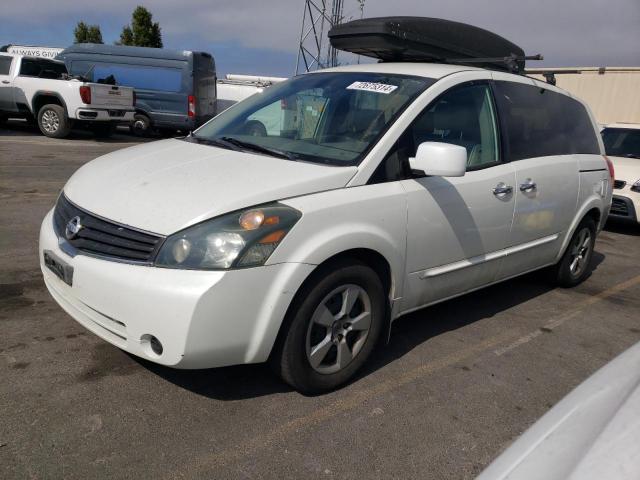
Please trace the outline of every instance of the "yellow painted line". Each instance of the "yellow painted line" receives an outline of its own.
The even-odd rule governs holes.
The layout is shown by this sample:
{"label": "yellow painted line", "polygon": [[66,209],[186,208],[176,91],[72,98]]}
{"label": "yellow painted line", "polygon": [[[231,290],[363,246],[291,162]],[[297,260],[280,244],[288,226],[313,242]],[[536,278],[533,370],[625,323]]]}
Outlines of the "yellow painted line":
{"label": "yellow painted line", "polygon": [[[353,391],[348,395],[308,414],[285,423],[269,431],[255,436],[230,448],[203,456],[194,460],[188,470],[189,475],[195,474],[196,478],[205,478],[207,472],[232,464],[292,433],[321,423],[355,408],[375,397],[386,393],[443,369],[467,360],[495,347],[513,337],[513,330],[504,332],[469,347],[431,361],[407,371],[388,380],[377,383],[368,388]],[[640,283],[640,274],[589,298],[573,310],[546,324],[546,328],[554,328],[579,314],[587,307]],[[536,334],[532,333],[520,338],[503,349],[493,351],[498,355],[529,341],[543,332],[538,329]],[[170,473],[167,478],[176,478],[186,473],[184,467]]]}
{"label": "yellow painted line", "polygon": [[521,337],[509,345],[493,351],[498,357],[520,346],[529,342],[544,333],[543,330],[551,331],[563,324],[567,321],[583,313],[584,309],[590,306],[606,299],[620,292],[640,284],[640,275],[624,281],[588,298],[575,308],[564,314],[550,321],[541,328],[531,332]]}
{"label": "yellow painted line", "polygon": [[[462,350],[458,350],[450,354],[416,367],[386,381],[379,382],[368,388],[353,391],[349,395],[323,407],[315,410],[306,415],[287,422],[272,430],[255,436],[245,442],[219,452],[213,453],[193,461],[188,471],[190,476],[196,471],[195,478],[206,478],[204,473],[237,461],[258,450],[273,443],[279,439],[297,431],[323,422],[335,416],[356,408],[368,400],[389,392],[423,377],[478,355],[513,337],[513,331],[502,333]],[[166,478],[177,478],[180,474],[186,472],[183,468],[172,473]]]}

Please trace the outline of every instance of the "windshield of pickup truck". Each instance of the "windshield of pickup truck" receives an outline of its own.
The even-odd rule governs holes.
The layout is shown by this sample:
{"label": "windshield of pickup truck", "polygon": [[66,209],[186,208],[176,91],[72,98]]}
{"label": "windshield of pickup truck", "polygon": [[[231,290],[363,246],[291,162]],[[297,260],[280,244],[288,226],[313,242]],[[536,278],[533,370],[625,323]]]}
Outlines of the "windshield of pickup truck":
{"label": "windshield of pickup truck", "polygon": [[342,165],[354,165],[359,163],[365,155],[397,117],[416,97],[436,80],[427,78],[379,73],[334,72],[306,74],[272,86],[233,106],[200,128],[186,140],[244,150],[296,160]]}
{"label": "windshield of pickup truck", "polygon": [[602,135],[606,153],[607,155],[614,156],[640,159],[640,129],[610,128],[606,128],[602,131]]}

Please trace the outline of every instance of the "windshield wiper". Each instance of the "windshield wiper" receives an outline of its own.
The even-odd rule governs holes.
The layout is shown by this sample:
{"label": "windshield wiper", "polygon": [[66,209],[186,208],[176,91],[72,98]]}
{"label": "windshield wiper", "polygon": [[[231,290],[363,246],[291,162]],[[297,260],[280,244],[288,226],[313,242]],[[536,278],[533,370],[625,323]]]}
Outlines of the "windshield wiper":
{"label": "windshield wiper", "polygon": [[244,149],[250,150],[267,154],[275,157],[282,158],[290,160],[294,160],[296,159],[292,154],[276,149],[240,140],[233,137],[224,136],[218,139]]}
{"label": "windshield wiper", "polygon": [[186,141],[215,146],[233,150],[238,151],[239,147],[235,145],[230,142],[223,141],[219,139],[212,139],[194,134],[193,132],[189,132],[191,133],[182,139]]}

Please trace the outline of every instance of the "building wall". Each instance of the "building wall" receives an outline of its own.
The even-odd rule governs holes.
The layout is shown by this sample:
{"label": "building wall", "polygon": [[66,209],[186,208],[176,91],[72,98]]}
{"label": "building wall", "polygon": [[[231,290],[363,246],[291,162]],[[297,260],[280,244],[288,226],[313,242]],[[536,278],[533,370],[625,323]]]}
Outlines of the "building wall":
{"label": "building wall", "polygon": [[[580,68],[526,69],[529,75],[544,81],[543,72],[553,71],[557,82],[557,86],[584,100],[590,106],[598,122],[602,124],[620,122],[640,124],[640,67],[609,67],[605,68]],[[579,72],[577,73],[561,73],[564,72]]]}

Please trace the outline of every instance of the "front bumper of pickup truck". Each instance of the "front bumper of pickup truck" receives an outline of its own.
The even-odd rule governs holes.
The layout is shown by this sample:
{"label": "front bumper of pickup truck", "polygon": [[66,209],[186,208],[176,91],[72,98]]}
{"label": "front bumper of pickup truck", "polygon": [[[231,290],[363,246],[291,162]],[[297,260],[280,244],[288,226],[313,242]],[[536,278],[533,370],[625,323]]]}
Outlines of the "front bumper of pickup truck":
{"label": "front bumper of pickup truck", "polygon": [[115,109],[111,109],[89,108],[84,107],[76,109],[75,116],[76,120],[91,121],[107,121],[125,123],[129,123],[133,121],[135,112],[134,110]]}

